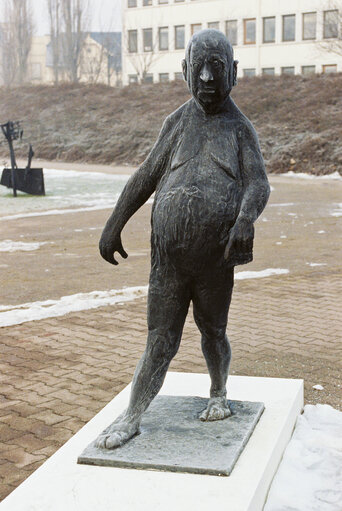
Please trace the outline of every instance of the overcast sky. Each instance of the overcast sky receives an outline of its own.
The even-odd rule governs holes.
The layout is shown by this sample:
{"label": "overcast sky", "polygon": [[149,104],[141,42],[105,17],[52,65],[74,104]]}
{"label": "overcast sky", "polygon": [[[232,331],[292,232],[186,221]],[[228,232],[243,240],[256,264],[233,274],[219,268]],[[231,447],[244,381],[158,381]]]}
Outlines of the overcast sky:
{"label": "overcast sky", "polygon": [[[121,0],[88,0],[90,5],[91,17],[91,24],[90,29],[93,31],[112,31],[121,30],[121,9],[120,11]],[[47,7],[46,9],[47,1],[45,0],[31,0],[31,4],[33,8],[35,19],[35,31],[36,35],[43,35],[49,33],[49,25],[47,17]],[[0,6],[3,1],[0,0]]]}

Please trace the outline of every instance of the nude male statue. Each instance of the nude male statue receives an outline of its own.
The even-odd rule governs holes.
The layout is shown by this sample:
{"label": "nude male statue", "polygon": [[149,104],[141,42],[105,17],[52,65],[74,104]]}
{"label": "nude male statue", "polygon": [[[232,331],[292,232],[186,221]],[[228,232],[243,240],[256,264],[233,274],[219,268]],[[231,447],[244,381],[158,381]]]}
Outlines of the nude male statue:
{"label": "nude male statue", "polygon": [[157,141],[144,162],[127,183],[104,229],[100,242],[101,256],[112,264],[118,264],[114,257],[115,250],[124,258],[128,256],[122,245],[120,234],[127,221],[155,191],[151,222],[152,226],[151,243],[152,249],[148,301],[148,337],[145,351],[135,371],[129,405],[122,419],[115,422],[107,433],[98,436],[97,447],[112,448],[121,445],[138,432],[142,415],[161,388],[170,362],[177,352],[190,302],[193,303],[194,318],[202,337],[201,343],[211,380],[209,404],[199,417],[203,422],[224,419],[231,414],[226,397],[226,388],[231,352],[226,332],[227,320],[234,282],[234,266],[250,262],[252,258],[254,223],[266,205],[269,195],[269,186],[255,130],[230,97],[231,90],[236,80],[237,66],[231,45],[223,34],[216,30],[204,30],[195,34],[189,42],[183,63],[183,74],[193,97],[165,119]]}

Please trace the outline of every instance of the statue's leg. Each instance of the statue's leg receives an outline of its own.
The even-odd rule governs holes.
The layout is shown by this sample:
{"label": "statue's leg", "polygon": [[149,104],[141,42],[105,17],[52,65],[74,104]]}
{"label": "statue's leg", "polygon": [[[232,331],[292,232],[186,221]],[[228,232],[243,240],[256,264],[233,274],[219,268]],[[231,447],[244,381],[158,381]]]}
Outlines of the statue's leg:
{"label": "statue's leg", "polygon": [[122,419],[114,423],[106,434],[100,435],[97,440],[97,446],[104,448],[113,448],[121,445],[137,433],[142,415],[159,391],[164,381],[169,364],[178,351],[184,324],[190,301],[190,291],[185,279],[180,277],[175,271],[170,268],[152,267],[148,298],[148,335],[146,349],[136,368],[132,383],[132,387],[129,405]]}
{"label": "statue's leg", "polygon": [[222,275],[222,269],[213,268],[211,272],[201,276],[195,286],[193,295],[194,313],[194,319],[202,335],[201,341],[202,345],[202,349],[207,365],[211,380],[210,397],[207,408],[200,414],[200,419],[206,421],[218,420],[223,419],[231,415],[226,396],[226,385],[231,355],[231,351],[229,342],[226,332],[228,314],[234,282],[234,268],[227,270]]}

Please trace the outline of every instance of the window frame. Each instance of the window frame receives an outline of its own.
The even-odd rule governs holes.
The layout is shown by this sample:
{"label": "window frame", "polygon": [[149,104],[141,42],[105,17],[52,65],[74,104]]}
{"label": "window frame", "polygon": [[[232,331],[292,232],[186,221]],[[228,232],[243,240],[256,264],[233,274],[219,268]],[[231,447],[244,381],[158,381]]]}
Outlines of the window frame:
{"label": "window frame", "polygon": [[[310,11],[312,12],[308,12],[302,13],[302,40],[316,40],[317,36],[317,12],[315,11]],[[310,15],[311,15],[314,14],[315,16],[315,33],[314,37],[305,37],[305,24],[304,19],[305,21],[305,16]]]}
{"label": "window frame", "polygon": [[[275,43],[276,35],[276,17],[274,16],[270,16],[266,17],[263,17],[263,43],[266,44]],[[273,19],[274,21],[274,38],[271,40],[265,40],[265,22],[266,20],[270,20]]]}
{"label": "window frame", "polygon": [[[175,25],[174,28],[174,46],[175,50],[185,49],[185,25]],[[177,43],[177,29],[179,29],[182,28],[183,30],[183,46],[178,46]]]}
{"label": "window frame", "polygon": [[[232,19],[230,20],[226,20],[225,23],[225,34],[229,41],[232,46],[236,46],[238,43],[238,20],[236,19]],[[230,23],[235,23],[236,29],[235,27],[235,32],[236,40],[237,41],[233,42],[229,39],[228,24]]]}
{"label": "window frame", "polygon": [[[292,42],[296,41],[296,14],[288,14],[282,16],[282,42]],[[294,38],[292,39],[285,39],[285,19],[288,18],[293,18],[294,20]]]}
{"label": "window frame", "polygon": [[[244,18],[243,21],[243,26],[244,30],[243,31],[243,35],[244,45],[249,45],[256,44],[256,18]],[[255,31],[255,36],[254,41],[247,42],[246,38],[247,32],[247,22],[249,22],[250,21],[254,21]]]}

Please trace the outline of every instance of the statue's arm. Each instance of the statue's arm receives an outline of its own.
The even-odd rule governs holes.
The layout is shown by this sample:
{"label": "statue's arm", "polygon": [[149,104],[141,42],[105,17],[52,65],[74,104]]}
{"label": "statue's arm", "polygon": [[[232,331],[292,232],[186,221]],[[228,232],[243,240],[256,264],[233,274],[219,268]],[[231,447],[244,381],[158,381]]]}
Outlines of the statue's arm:
{"label": "statue's arm", "polygon": [[251,124],[244,123],[239,130],[240,164],[240,169],[243,185],[243,195],[240,210],[235,223],[231,230],[229,240],[225,252],[225,258],[228,259],[231,247],[234,245],[235,250],[241,253],[247,253],[252,251],[254,235],[254,223],[265,207],[269,198],[270,188],[267,177],[263,158],[261,152],[256,132]]}
{"label": "statue's arm", "polygon": [[171,143],[170,137],[173,123],[169,116],[164,123],[158,138],[151,151],[145,160],[135,173],[130,178],[124,188],[113,211],[106,224],[99,243],[100,253],[105,260],[115,265],[119,263],[114,258],[114,252],[118,251],[122,257],[126,258],[127,254],[123,248],[121,240],[121,232],[123,228],[132,215],[145,203],[155,190],[158,182],[165,171]]}

